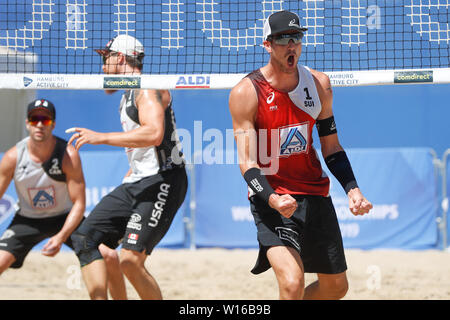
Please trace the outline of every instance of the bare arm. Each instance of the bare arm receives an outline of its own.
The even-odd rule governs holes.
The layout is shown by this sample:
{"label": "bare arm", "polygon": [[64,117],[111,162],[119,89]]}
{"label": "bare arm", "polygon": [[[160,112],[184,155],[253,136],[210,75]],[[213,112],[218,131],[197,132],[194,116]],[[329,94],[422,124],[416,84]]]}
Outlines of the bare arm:
{"label": "bare arm", "polygon": [[[322,107],[322,110],[317,119],[318,120],[322,120],[333,116],[332,106],[333,100],[333,94],[331,84],[329,78],[326,74],[311,69],[313,76],[319,96]],[[320,137],[321,151],[324,158],[330,155],[339,151],[344,151],[343,147],[340,145],[337,134],[331,134],[331,135]]]}
{"label": "bare arm", "polygon": [[[329,118],[333,116],[332,106],[333,100],[333,96],[331,84],[328,76],[321,72],[315,70],[311,70],[316,86],[322,106],[322,110],[317,119],[321,120]],[[349,200],[349,210],[355,215],[362,215],[369,212],[373,205],[365,198],[358,187],[352,189],[347,193]],[[331,155],[344,150],[339,142],[337,133],[332,134],[320,137],[321,151],[324,159]]]}
{"label": "bare arm", "polygon": [[15,146],[8,150],[4,155],[0,163],[0,199],[3,196],[12,180],[14,176],[15,169],[17,160],[17,150]]}
{"label": "bare arm", "polygon": [[[258,108],[258,103],[255,90],[250,80],[246,78],[242,80],[239,84],[232,89],[229,99],[229,107],[232,118],[234,132],[237,148],[241,173],[243,176],[250,168],[259,168],[257,161],[257,134],[254,125]],[[282,215],[288,218],[294,213],[297,207],[297,202],[289,195],[279,195],[273,192],[269,198],[268,202],[269,206],[275,209]]]}
{"label": "bare arm", "polygon": [[66,180],[68,192],[73,205],[69,213],[61,230],[47,242],[42,251],[43,254],[49,256],[53,256],[58,253],[62,245],[77,227],[80,223],[83,217],[85,209],[85,182],[82,167],[81,160],[78,153],[73,146],[68,144],[67,147],[62,166],[64,172],[66,176]]}
{"label": "bare arm", "polygon": [[156,146],[160,145],[164,136],[164,116],[165,110],[170,100],[170,94],[165,90],[140,90],[136,98],[136,104],[139,111],[139,115],[140,127],[126,132],[119,132],[101,133],[83,128],[75,128],[76,133],[69,140],[70,145],[76,139],[75,147],[78,151],[83,144],[105,144],[113,146],[135,148],[152,146]]}
{"label": "bare arm", "polygon": [[233,127],[239,159],[239,164],[242,175],[249,169],[253,167],[258,167],[255,149],[257,145],[256,134],[254,124],[258,107],[256,93],[249,79],[243,79],[239,84],[232,89],[229,99],[229,108],[232,118]]}

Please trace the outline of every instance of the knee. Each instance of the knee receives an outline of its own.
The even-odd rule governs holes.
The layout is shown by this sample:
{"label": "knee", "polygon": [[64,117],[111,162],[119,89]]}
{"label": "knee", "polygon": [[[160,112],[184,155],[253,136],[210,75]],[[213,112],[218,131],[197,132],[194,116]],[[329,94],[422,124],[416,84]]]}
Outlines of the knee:
{"label": "knee", "polygon": [[304,278],[302,275],[298,275],[284,274],[279,278],[280,292],[280,298],[285,299],[300,299],[303,297],[304,289]]}
{"label": "knee", "polygon": [[119,257],[116,251],[116,250],[110,248],[103,245],[99,245],[99,250],[104,260],[107,265],[119,265]]}
{"label": "knee", "polygon": [[349,286],[348,283],[347,279],[345,277],[345,279],[338,281],[336,285],[336,289],[335,296],[336,294],[336,299],[340,299],[344,297],[348,291]]}
{"label": "knee", "polygon": [[142,258],[141,258],[138,252],[128,251],[125,252],[122,252],[120,258],[120,266],[122,271],[128,276],[135,274],[136,270],[144,266],[143,265]]}
{"label": "knee", "polygon": [[88,233],[85,233],[79,230],[77,230],[71,235],[71,239],[74,251],[78,258],[82,267],[90,263],[95,260],[102,259],[102,256],[98,248],[98,245],[95,240],[89,237]]}
{"label": "knee", "polygon": [[340,299],[344,297],[348,291],[349,285],[346,277],[340,277],[331,282],[329,282],[328,281],[326,290],[328,294],[329,299]]}

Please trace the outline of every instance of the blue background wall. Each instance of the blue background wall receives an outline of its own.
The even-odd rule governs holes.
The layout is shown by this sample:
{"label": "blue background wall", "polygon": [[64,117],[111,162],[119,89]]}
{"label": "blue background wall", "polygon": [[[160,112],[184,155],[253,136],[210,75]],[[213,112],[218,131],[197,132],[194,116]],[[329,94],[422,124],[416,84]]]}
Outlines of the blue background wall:
{"label": "blue background wall", "polygon": [[[425,147],[434,148],[439,158],[450,145],[450,126],[448,122],[450,115],[450,83],[440,85],[412,85],[349,87],[334,87],[334,112],[341,142],[344,148],[401,147]],[[106,96],[103,91],[70,91],[40,90],[37,97],[44,97],[54,102],[57,108],[57,124],[55,133],[63,137],[69,137],[64,132],[68,127],[81,126],[100,131],[121,130],[118,114],[118,108],[121,92]],[[228,100],[229,90],[173,90],[174,108],[178,127],[191,131],[193,136],[194,121],[202,121],[203,132],[212,127],[224,131],[232,128],[231,119],[228,109]],[[85,146],[83,150],[112,150],[117,148],[105,146]]]}
{"label": "blue background wall", "polygon": [[[439,159],[450,146],[450,126],[446,123],[450,115],[449,101],[450,95],[450,85],[400,85],[394,86],[334,88],[334,111],[342,145],[347,149],[362,190],[376,206],[373,217],[359,221],[348,215],[345,196],[333,177],[331,193],[339,216],[345,247],[366,249],[384,247],[410,249],[439,248],[440,240],[435,219],[441,213],[439,196],[440,180],[433,170],[432,157],[428,150],[435,150]],[[255,229],[246,197],[246,187],[237,165],[205,165],[204,157],[200,162],[196,161],[195,197],[197,202],[195,240],[197,246],[257,247]],[[189,150],[184,150],[190,162],[200,159],[192,153],[201,151],[205,154],[214,141],[203,136],[207,131],[219,133],[225,138],[232,127],[228,107],[229,90],[177,90],[172,92],[178,128],[190,134]],[[100,91],[38,91],[38,97],[44,97],[54,102],[57,109],[57,118],[55,134],[67,139],[70,135],[63,133],[67,128],[75,126],[85,127],[98,131],[121,131],[118,110],[121,92],[109,96]],[[119,184],[127,168],[126,158],[122,149],[114,147],[85,145],[82,149],[83,165],[87,179],[88,213],[104,193]],[[182,218],[189,215],[189,194],[170,231],[160,245],[173,247],[187,246]],[[231,143],[222,140],[224,149],[233,152],[234,142],[231,138]],[[226,162],[226,156],[216,149],[216,159]],[[0,222],[0,234],[5,228],[10,218]],[[3,215],[10,204],[3,200]],[[314,132],[316,148],[320,150],[317,134]],[[12,184],[6,193],[11,196]]]}

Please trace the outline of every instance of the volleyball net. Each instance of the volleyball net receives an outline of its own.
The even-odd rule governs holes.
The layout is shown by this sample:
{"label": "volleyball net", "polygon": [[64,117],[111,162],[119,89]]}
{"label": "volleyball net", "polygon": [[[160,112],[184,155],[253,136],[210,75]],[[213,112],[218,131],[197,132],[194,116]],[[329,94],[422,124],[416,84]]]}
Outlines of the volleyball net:
{"label": "volleyball net", "polygon": [[[257,1],[239,0],[218,1],[210,0],[159,0],[2,0],[0,4],[0,89],[75,89],[142,88],[170,89],[187,88],[229,88],[235,85],[243,76],[267,63],[269,55],[262,46],[264,21],[271,13],[281,10],[291,10],[300,16],[302,25],[308,28],[303,40],[303,49],[300,63],[327,73],[335,86],[349,86],[406,83],[450,83],[450,30],[449,25],[450,5],[448,0],[349,0],[337,1],[315,0],[291,1],[261,0]],[[102,59],[94,50],[105,47],[106,43],[119,34],[129,34],[141,41],[145,49],[144,67],[142,76],[110,76],[102,74]]]}

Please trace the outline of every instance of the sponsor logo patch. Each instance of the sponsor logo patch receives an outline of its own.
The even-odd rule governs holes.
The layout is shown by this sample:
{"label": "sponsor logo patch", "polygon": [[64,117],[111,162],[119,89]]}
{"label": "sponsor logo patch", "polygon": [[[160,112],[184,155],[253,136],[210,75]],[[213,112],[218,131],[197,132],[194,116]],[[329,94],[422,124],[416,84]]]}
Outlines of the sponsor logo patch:
{"label": "sponsor logo patch", "polygon": [[119,89],[136,88],[140,88],[141,86],[141,81],[140,77],[104,77],[103,86],[103,88],[115,88]]}
{"label": "sponsor logo patch", "polygon": [[33,79],[29,78],[24,76],[23,79],[24,87],[28,87],[33,81]]}
{"label": "sponsor logo patch", "polygon": [[8,239],[14,236],[15,234],[15,232],[13,230],[7,229],[0,238],[0,241]]}
{"label": "sponsor logo patch", "polygon": [[179,88],[210,88],[210,76],[180,76],[177,80],[176,86],[174,87]]}
{"label": "sponsor logo patch", "polygon": [[30,201],[32,206],[37,209],[47,209],[52,208],[56,206],[55,195],[55,190],[53,186],[48,186],[50,187],[40,188],[29,188],[28,191],[29,196],[31,201]]}
{"label": "sponsor logo patch", "polygon": [[171,185],[166,183],[162,183],[160,186],[160,191],[157,195],[157,200],[154,205],[154,208],[151,215],[150,220],[147,225],[151,227],[156,227],[158,224],[162,214],[163,214],[165,205],[169,194],[169,190],[171,186]]}
{"label": "sponsor logo patch", "polygon": [[308,137],[308,127],[309,123],[306,122],[301,124],[283,127],[279,128],[279,136],[280,146],[279,157],[287,157],[293,154],[303,153],[307,151],[308,143],[307,145]]}
{"label": "sponsor logo patch", "polygon": [[394,83],[408,83],[427,82],[433,82],[433,72],[432,70],[428,70],[426,71],[400,71],[394,72]]}
{"label": "sponsor logo patch", "polygon": [[127,243],[133,244],[137,244],[136,243],[139,237],[139,235],[134,233],[130,233],[128,236]]}
{"label": "sponsor logo patch", "polygon": [[278,233],[278,237],[283,240],[285,240],[289,242],[299,251],[301,250],[299,242],[299,234],[293,230],[288,228],[282,227],[277,227],[275,228]]}

